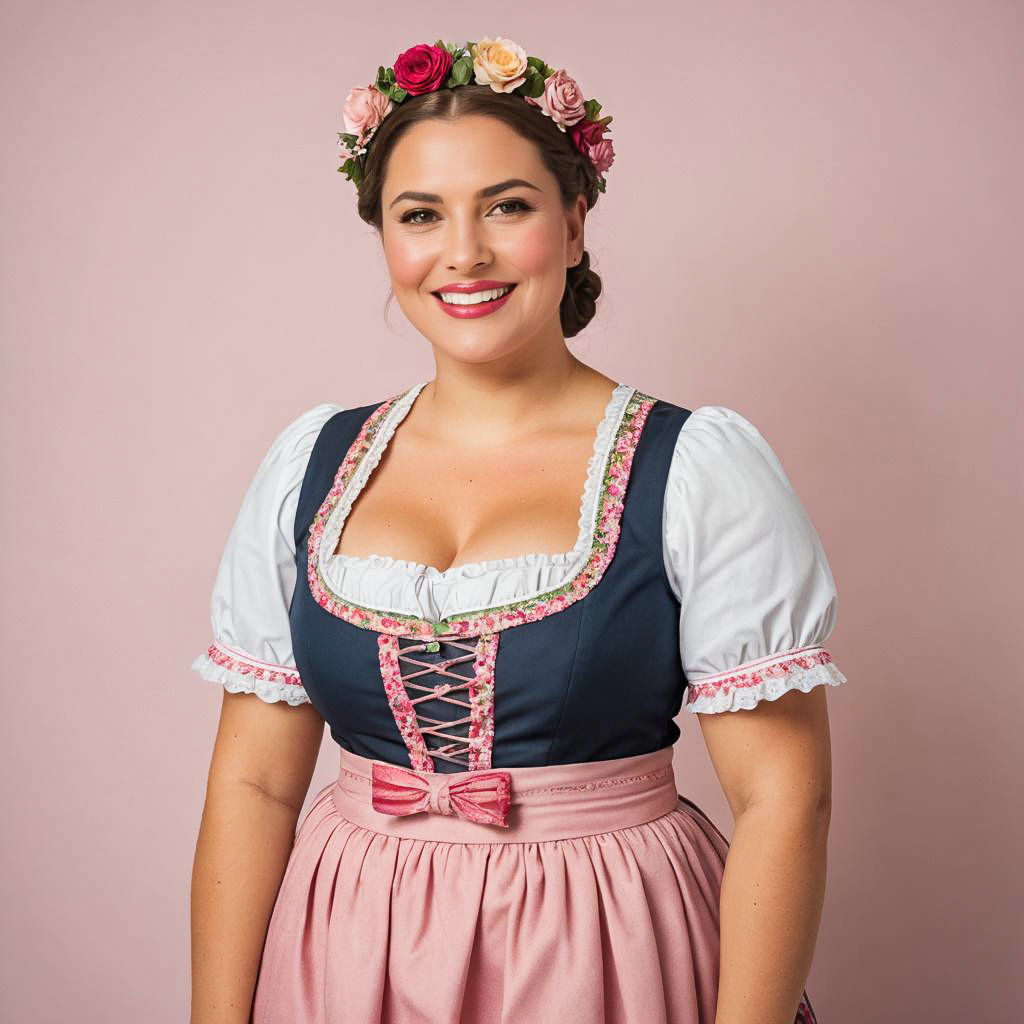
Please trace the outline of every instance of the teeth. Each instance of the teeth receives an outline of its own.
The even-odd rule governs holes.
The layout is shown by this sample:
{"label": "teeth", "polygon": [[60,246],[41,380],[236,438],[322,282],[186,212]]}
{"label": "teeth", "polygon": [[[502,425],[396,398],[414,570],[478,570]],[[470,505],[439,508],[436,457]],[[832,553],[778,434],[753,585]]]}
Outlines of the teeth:
{"label": "teeth", "polygon": [[493,300],[508,293],[512,288],[505,287],[491,290],[469,293],[453,293],[439,292],[442,300],[450,304],[471,305]]}

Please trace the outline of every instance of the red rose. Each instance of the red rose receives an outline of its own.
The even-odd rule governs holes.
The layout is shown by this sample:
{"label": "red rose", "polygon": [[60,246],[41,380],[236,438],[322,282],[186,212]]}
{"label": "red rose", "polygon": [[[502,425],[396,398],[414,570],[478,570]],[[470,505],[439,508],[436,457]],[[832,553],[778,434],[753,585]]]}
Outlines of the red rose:
{"label": "red rose", "polygon": [[440,47],[428,44],[419,44],[405,51],[394,61],[395,83],[411,95],[418,95],[439,89],[450,72],[453,61],[451,53]]}
{"label": "red rose", "polygon": [[607,126],[599,122],[583,119],[568,129],[577,149],[594,164],[598,173],[602,173],[610,167],[613,161],[614,155],[612,140],[605,138]]}

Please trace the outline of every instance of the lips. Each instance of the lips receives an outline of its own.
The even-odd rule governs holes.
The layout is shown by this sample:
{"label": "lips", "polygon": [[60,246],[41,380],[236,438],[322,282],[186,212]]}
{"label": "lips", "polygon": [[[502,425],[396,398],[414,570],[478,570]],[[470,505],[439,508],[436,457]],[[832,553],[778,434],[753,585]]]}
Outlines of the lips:
{"label": "lips", "polygon": [[[516,287],[514,283],[493,282],[473,282],[471,286],[453,288],[445,287],[433,293],[441,309],[452,317],[462,319],[483,317],[501,308],[510,298]],[[489,301],[470,303],[448,303],[442,297],[441,292],[455,291],[463,295],[500,288],[509,289],[502,295]]]}
{"label": "lips", "polygon": [[[506,284],[504,285],[496,285],[486,288],[460,289],[440,289],[432,293],[441,299],[466,296],[467,300],[464,304],[475,304],[480,302],[483,295],[490,293],[493,298],[500,298],[514,290],[515,284]],[[496,297],[493,293],[499,293]]]}

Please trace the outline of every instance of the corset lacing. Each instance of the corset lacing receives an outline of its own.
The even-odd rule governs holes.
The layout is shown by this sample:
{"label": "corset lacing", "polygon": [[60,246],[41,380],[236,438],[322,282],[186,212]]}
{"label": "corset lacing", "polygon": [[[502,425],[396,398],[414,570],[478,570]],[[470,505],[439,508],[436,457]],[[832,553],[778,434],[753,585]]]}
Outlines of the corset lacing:
{"label": "corset lacing", "polygon": [[[410,762],[414,769],[433,772],[435,758],[472,770],[490,768],[493,737],[493,689],[494,665],[499,633],[485,633],[475,638],[426,640],[418,636],[401,636],[381,633],[378,638],[381,671],[394,717],[410,753]],[[469,713],[454,718],[436,717],[445,704]],[[434,661],[417,656],[427,653],[445,653],[448,646],[460,653]],[[443,677],[443,681],[428,685],[421,677]],[[470,662],[468,675],[452,668]],[[431,713],[420,705],[431,705]]]}

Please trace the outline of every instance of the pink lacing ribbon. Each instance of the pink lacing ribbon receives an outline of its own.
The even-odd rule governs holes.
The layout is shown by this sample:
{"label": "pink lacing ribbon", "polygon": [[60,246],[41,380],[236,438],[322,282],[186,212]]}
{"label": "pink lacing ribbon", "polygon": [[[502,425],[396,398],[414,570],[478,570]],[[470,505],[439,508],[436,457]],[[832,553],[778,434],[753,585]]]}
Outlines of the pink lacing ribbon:
{"label": "pink lacing ribbon", "polygon": [[[465,677],[451,670],[451,666],[473,661],[478,656],[480,640],[468,643],[449,638],[444,644],[461,649],[464,653],[433,663],[420,660],[413,656],[418,651],[427,649],[427,645],[421,642],[403,649],[397,640],[395,649],[399,664],[412,665],[413,669],[400,674],[401,681],[407,693],[420,690],[421,696],[410,696],[409,703],[415,710],[420,734],[426,743],[428,735],[445,742],[440,747],[427,748],[430,756],[467,766],[471,746],[465,737],[459,734],[460,727],[471,728],[473,702],[458,695],[458,691],[470,691],[476,683],[476,675]],[[429,717],[416,706],[427,700],[438,700],[466,710],[469,714],[447,721]],[[457,682],[446,682],[430,685],[412,681],[423,675],[446,677]]]}

